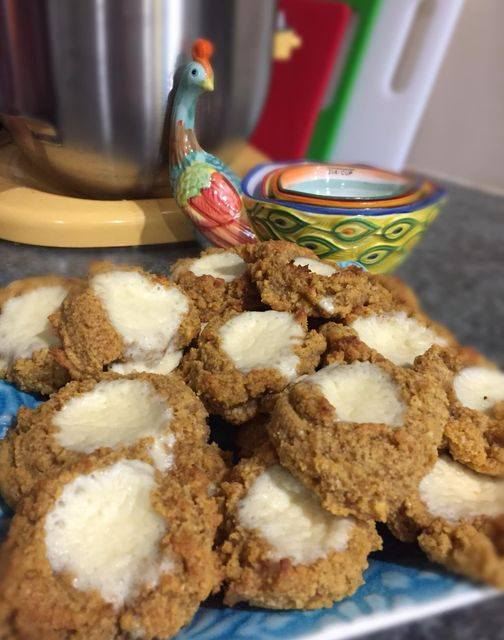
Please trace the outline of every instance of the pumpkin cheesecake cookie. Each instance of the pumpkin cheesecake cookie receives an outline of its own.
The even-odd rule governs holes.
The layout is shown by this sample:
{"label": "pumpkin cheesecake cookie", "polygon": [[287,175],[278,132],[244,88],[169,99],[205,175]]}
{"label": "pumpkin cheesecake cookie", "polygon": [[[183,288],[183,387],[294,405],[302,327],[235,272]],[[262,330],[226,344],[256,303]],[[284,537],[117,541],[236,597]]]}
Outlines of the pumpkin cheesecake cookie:
{"label": "pumpkin cheesecake cookie", "polygon": [[313,372],[325,347],[325,339],[314,331],[308,331],[306,315],[268,310],[237,313],[227,313],[221,318],[215,318],[208,323],[199,335],[197,346],[186,355],[182,364],[182,373],[188,383],[203,401],[209,413],[220,415],[234,424],[240,424],[254,417],[260,412],[261,404],[267,401],[270,396],[281,391],[300,375]]}
{"label": "pumpkin cheesecake cookie", "polygon": [[376,278],[358,268],[353,267],[342,269],[333,264],[319,260],[313,252],[290,242],[273,241],[262,243],[256,247],[253,261],[250,265],[250,273],[259,290],[262,301],[274,310],[291,312],[302,311],[311,317],[336,318],[344,318],[355,309],[363,307],[389,308],[393,306],[393,296]]}
{"label": "pumpkin cheesecake cookie", "polygon": [[304,378],[291,387],[278,399],[267,427],[270,439],[277,451],[281,463],[320,497],[323,506],[336,515],[353,515],[360,518],[386,521],[390,510],[405,498],[425,473],[434,465],[448,415],[447,397],[437,378],[398,367],[387,361],[362,361],[346,362],[342,360],[331,364]]}
{"label": "pumpkin cheesecake cookie", "polygon": [[434,345],[448,347],[456,345],[455,339],[445,327],[432,321],[420,311],[413,311],[398,306],[394,310],[380,311],[364,308],[356,310],[345,319],[344,324],[327,323],[319,329],[328,342],[328,354],[332,356],[339,351],[345,359],[364,359],[374,361],[385,359],[398,366],[404,367],[412,366],[416,358],[424,354]]}
{"label": "pumpkin cheesecake cookie", "polygon": [[260,301],[256,287],[252,282],[247,268],[247,264],[242,257],[243,252],[251,253],[249,249],[238,246],[227,249],[212,248],[202,252],[198,258],[186,258],[178,260],[171,269],[171,276],[174,282],[191,298],[199,313],[202,322],[208,322],[211,318],[222,315],[226,311],[233,310],[238,312],[260,308]]}
{"label": "pumpkin cheesecake cookie", "polygon": [[230,606],[243,601],[252,605],[276,609],[311,609],[331,606],[334,602],[352,594],[363,582],[363,572],[367,567],[369,553],[381,548],[381,541],[375,530],[374,523],[334,516],[322,508],[317,497],[281,466],[271,448],[265,445],[252,457],[242,461],[232,470],[228,479],[221,485],[225,500],[224,520],[220,552],[224,568],[224,602]]}
{"label": "pumpkin cheesecake cookie", "polygon": [[421,480],[397,511],[391,516],[388,524],[395,536],[404,541],[412,541],[416,539],[429,558],[455,572],[500,588],[504,590],[504,479],[490,477],[477,473],[444,455]]}
{"label": "pumpkin cheesecake cookie", "polygon": [[432,348],[417,363],[427,370],[438,368],[441,375],[443,365],[446,371],[444,379],[450,403],[450,416],[445,429],[445,445],[454,459],[478,472],[495,476],[504,477],[504,372],[500,371],[496,365],[472,348],[445,349]]}
{"label": "pumpkin cheesecake cookie", "polygon": [[198,314],[191,299],[179,288],[164,277],[147,273],[140,268],[106,263],[95,263],[91,268],[87,282],[77,291],[68,296],[61,308],[51,319],[62,341],[62,348],[56,351],[56,358],[67,368],[74,379],[96,378],[106,370],[124,374],[143,371],[152,373],[167,374],[177,367],[182,356],[182,351],[196,335],[200,327]]}
{"label": "pumpkin cheesecake cookie", "polygon": [[216,499],[209,495],[207,477],[194,466],[178,469],[177,473],[162,475],[144,458],[121,458],[116,455],[103,458],[88,457],[41,484],[36,492],[22,501],[13,520],[8,538],[0,551],[0,638],[42,639],[111,640],[126,638],[170,638],[191,619],[200,604],[220,583],[220,574],[217,558],[212,549],[220,518]]}
{"label": "pumpkin cheesecake cookie", "polygon": [[41,393],[46,396],[64,385],[68,380],[68,372],[56,362],[50,350],[60,344],[57,334],[51,326],[48,317],[58,309],[71,288],[77,284],[77,280],[50,275],[14,281],[0,291],[0,376],[15,384],[24,391]]}
{"label": "pumpkin cheesecake cookie", "polygon": [[180,452],[187,448],[194,449],[193,457],[200,455],[208,437],[205,409],[200,401],[177,375],[159,376],[148,374],[133,374],[123,377],[108,373],[99,383],[92,380],[70,383],[35,409],[22,408],[18,413],[17,422],[0,443],[0,492],[12,507],[22,496],[30,493],[38,481],[49,473],[74,463],[92,453],[101,454],[114,451],[132,455],[144,452],[154,467],[164,473],[176,466]]}

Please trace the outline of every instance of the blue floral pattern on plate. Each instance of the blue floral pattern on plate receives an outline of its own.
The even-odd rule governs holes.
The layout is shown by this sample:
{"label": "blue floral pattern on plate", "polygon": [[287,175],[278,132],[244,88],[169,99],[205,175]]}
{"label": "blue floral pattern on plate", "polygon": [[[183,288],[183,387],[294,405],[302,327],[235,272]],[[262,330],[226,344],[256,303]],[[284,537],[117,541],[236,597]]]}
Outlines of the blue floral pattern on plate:
{"label": "blue floral pattern on plate", "polygon": [[[415,547],[402,545],[385,536],[385,548],[378,559],[371,559],[369,567],[365,574],[365,584],[351,597],[327,609],[301,612],[260,610],[246,607],[231,609],[210,602],[201,607],[191,623],[176,636],[176,640],[285,640],[289,639],[336,640],[375,630],[457,606],[462,606],[491,596],[494,592],[473,585],[448,574],[441,569],[429,563]],[[0,381],[0,438],[4,437],[20,406],[36,407],[40,401],[36,397],[20,392],[7,383]],[[0,539],[6,531],[11,514],[6,506],[0,500]]]}

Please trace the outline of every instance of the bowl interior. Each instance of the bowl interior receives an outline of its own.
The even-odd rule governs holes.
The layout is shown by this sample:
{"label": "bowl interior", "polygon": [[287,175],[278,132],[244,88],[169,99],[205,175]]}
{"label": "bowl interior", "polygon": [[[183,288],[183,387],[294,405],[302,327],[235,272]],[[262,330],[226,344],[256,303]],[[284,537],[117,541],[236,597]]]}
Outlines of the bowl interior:
{"label": "bowl interior", "polygon": [[415,189],[417,182],[413,178],[367,167],[350,165],[324,164],[315,164],[288,167],[278,173],[278,187],[280,192],[286,194],[293,194],[340,200],[383,200],[406,195]]}
{"label": "bowl interior", "polygon": [[269,197],[264,193],[271,173],[288,165],[284,163],[267,163],[256,167],[249,172],[242,182],[243,191],[245,196],[253,200],[261,202],[272,208],[280,206],[307,213],[321,214],[325,216],[344,214],[350,216],[378,216],[399,213],[414,212],[440,200],[444,194],[444,190],[427,179],[421,180],[421,185],[412,202],[401,204],[394,205],[385,203],[382,207],[371,207],[363,203],[362,207],[356,208],[350,205],[332,206],[330,202],[326,204],[305,203],[290,201],[286,198],[280,199]]}

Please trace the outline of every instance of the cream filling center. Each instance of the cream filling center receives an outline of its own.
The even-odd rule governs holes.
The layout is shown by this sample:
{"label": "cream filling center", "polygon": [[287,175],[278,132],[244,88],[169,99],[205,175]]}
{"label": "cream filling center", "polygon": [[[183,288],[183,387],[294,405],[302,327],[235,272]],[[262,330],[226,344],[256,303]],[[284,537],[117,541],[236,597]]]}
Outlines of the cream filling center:
{"label": "cream filling center", "polygon": [[478,367],[468,367],[462,370],[455,376],[453,384],[455,393],[462,405],[468,408],[484,412],[489,411],[496,403],[504,401],[504,372],[483,367]]}
{"label": "cream filling center", "polygon": [[438,459],[433,469],[422,480],[419,487],[420,496],[429,511],[433,516],[443,518],[451,522],[455,522],[484,515],[494,517],[504,513],[504,480],[481,475],[446,457]]}
{"label": "cream filling center", "polygon": [[324,510],[315,495],[298,482],[293,476],[279,465],[273,465],[256,478],[245,497],[240,502],[238,508],[238,518],[243,527],[256,532],[270,545],[269,556],[272,560],[278,561],[287,557],[295,564],[310,564],[332,552],[345,552],[354,524],[353,519],[337,517]]}
{"label": "cream filling center", "polygon": [[[81,453],[88,454],[102,447],[115,448],[129,446],[144,438],[150,437],[154,439],[154,463],[165,472],[171,465],[170,453],[175,440],[169,429],[173,413],[167,403],[147,381],[122,379],[121,380],[101,381],[90,391],[71,398],[54,416],[52,421],[57,430],[54,438],[64,448]],[[164,452],[165,457],[160,456]]]}
{"label": "cream filling center", "polygon": [[219,333],[223,350],[239,371],[246,374],[255,369],[275,369],[289,381],[296,377],[299,358],[294,352],[295,348],[301,345],[305,334],[303,327],[296,321],[293,315],[285,312],[269,311],[261,312],[244,312],[232,318],[220,328]]}
{"label": "cream filling center", "polygon": [[112,325],[122,338],[126,349],[126,357],[135,363],[135,370],[151,370],[158,367],[166,354],[176,350],[173,345],[180,325],[189,308],[188,298],[176,287],[166,287],[152,281],[141,273],[133,271],[111,271],[92,277],[91,287],[104,307]]}
{"label": "cream filling center", "polygon": [[296,266],[307,266],[310,272],[322,276],[329,276],[336,273],[337,269],[333,267],[318,260],[301,256],[296,258],[291,262]]}
{"label": "cream filling center", "polygon": [[378,423],[400,428],[403,424],[406,407],[400,395],[399,389],[391,377],[377,365],[367,362],[355,362],[350,364],[335,364],[327,366],[316,373],[303,379],[303,383],[309,382],[316,385],[335,410],[338,421],[358,423]]}
{"label": "cream filling center", "polygon": [[182,358],[183,352],[182,350],[175,351],[167,351],[158,362],[149,362],[145,360],[138,360],[127,362],[115,362],[108,368],[112,371],[122,375],[126,375],[130,373],[141,372],[152,373],[162,375],[166,375],[172,372],[179,364]]}
{"label": "cream filling center", "polygon": [[38,350],[61,344],[48,321],[48,316],[57,310],[66,296],[67,290],[62,286],[42,286],[6,301],[0,314],[0,360],[4,361],[6,366],[18,358],[29,358]]}
{"label": "cream filling center", "polygon": [[209,275],[213,277],[222,279],[226,282],[230,282],[238,278],[244,274],[246,270],[246,264],[235,252],[223,252],[207,255],[195,260],[190,265],[189,270],[195,275],[199,277],[205,275]]}
{"label": "cream filling center", "polygon": [[124,460],[90,474],[79,476],[65,486],[60,496],[45,518],[45,541],[47,558],[54,573],[69,572],[73,577],[73,586],[80,591],[97,590],[105,601],[119,608],[132,599],[143,586],[155,587],[161,574],[173,571],[174,565],[172,557],[160,549],[160,543],[166,531],[166,523],[153,509],[150,497],[155,488],[154,471],[149,465],[139,461]]}
{"label": "cream filling center", "polygon": [[426,352],[432,345],[437,344],[443,346],[447,344],[446,340],[438,335],[433,331],[413,318],[407,316],[405,312],[399,312],[358,318],[351,325],[358,335],[359,339],[398,366],[412,365],[416,357]]}

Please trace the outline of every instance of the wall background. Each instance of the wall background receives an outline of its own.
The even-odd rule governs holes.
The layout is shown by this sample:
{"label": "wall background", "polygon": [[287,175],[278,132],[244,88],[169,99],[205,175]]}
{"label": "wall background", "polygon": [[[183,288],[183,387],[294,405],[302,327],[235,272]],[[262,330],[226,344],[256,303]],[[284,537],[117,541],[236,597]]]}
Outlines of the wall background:
{"label": "wall background", "polygon": [[504,0],[466,0],[444,60],[409,157],[408,166],[438,177],[444,178],[504,195]]}

